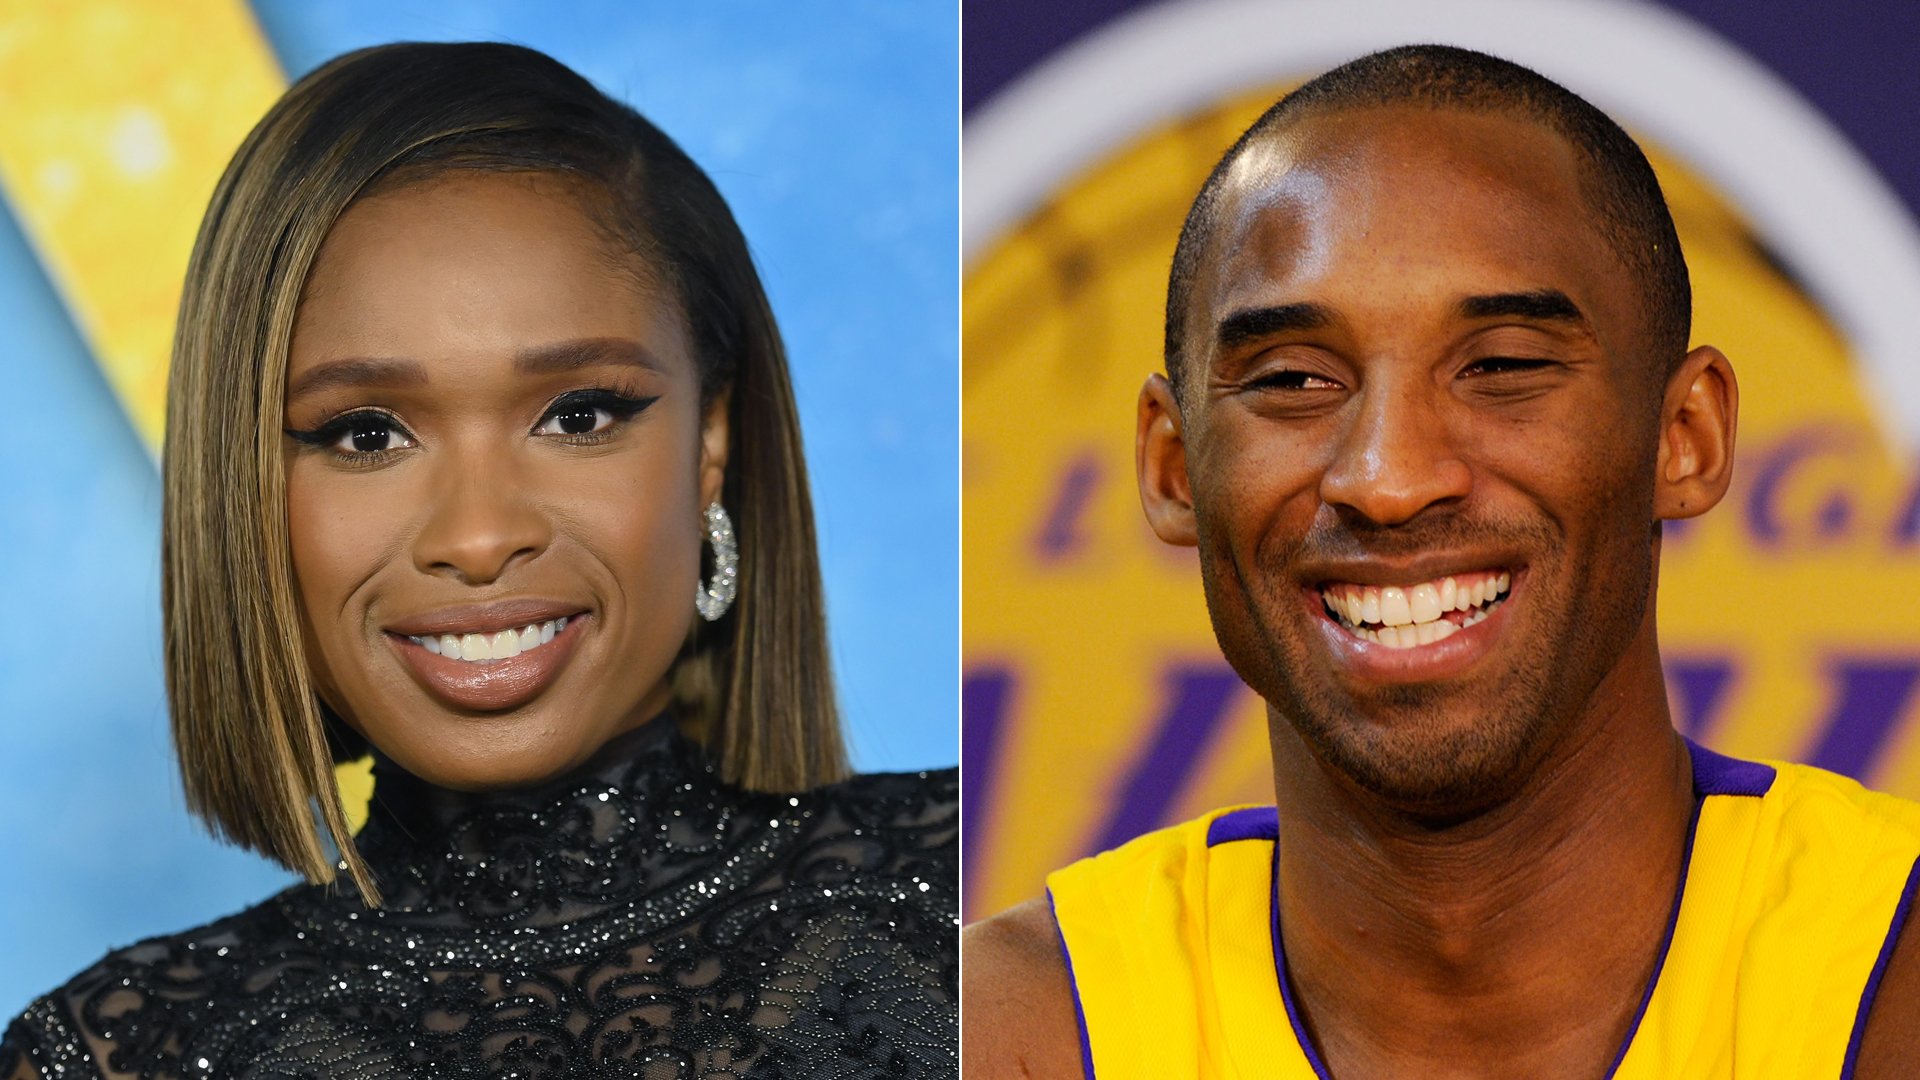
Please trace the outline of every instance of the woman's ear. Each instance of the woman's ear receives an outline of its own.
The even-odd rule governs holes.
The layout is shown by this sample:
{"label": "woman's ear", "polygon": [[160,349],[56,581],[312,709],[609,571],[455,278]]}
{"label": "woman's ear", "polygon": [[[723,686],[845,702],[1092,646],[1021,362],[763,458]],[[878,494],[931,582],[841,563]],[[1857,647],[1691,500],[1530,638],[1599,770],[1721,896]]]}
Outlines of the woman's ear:
{"label": "woman's ear", "polygon": [[1719,503],[1731,483],[1738,407],[1738,387],[1731,363],[1717,348],[1702,346],[1690,351],[1667,380],[1662,412],[1655,495],[1655,515],[1662,520],[1694,517]]}
{"label": "woman's ear", "polygon": [[1170,382],[1159,373],[1149,376],[1137,402],[1136,471],[1143,507],[1150,526],[1161,540],[1174,545],[1195,546],[1199,543],[1186,461],[1184,420]]}
{"label": "woman's ear", "polygon": [[724,388],[714,394],[707,404],[702,417],[700,438],[701,444],[700,474],[701,508],[718,500],[723,489],[730,442],[729,410],[730,400],[730,388]]}

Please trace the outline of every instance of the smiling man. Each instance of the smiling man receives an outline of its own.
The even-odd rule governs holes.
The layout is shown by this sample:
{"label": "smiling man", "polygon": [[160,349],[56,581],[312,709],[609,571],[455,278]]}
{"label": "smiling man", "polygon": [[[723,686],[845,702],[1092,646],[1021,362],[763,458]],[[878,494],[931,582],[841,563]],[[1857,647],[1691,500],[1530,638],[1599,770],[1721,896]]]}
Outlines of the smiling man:
{"label": "smiling man", "polygon": [[1422,45],[1370,55],[1317,78],[1270,109],[1222,158],[1191,209],[1176,250],[1167,304],[1166,374],[1150,377],[1140,397],[1136,462],[1147,518],[1163,541],[1197,547],[1210,614],[1225,657],[1268,705],[1277,807],[1215,813],[1055,872],[1044,896],[967,931],[965,1000],[968,1076],[1523,1077],[1912,1076],[1920,1057],[1920,935],[1902,935],[1920,853],[1920,808],[1806,767],[1734,761],[1683,740],[1669,718],[1654,619],[1661,522],[1705,513],[1731,481],[1738,393],[1731,363],[1710,345],[1689,349],[1690,289],[1674,229],[1652,169],[1627,135],[1585,101],[1529,70],[1467,50]]}

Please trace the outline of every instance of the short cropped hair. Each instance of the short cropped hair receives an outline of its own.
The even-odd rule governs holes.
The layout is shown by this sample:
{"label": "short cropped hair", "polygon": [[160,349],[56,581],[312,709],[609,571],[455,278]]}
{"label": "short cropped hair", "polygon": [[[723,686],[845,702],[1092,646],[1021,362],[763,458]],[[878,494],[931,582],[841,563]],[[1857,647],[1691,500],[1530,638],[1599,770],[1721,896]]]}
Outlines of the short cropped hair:
{"label": "short cropped hair", "polygon": [[1248,146],[1312,115],[1345,109],[1407,105],[1437,109],[1512,113],[1545,125],[1570,143],[1582,168],[1581,184],[1599,232],[1636,279],[1643,297],[1651,347],[1669,369],[1685,354],[1691,329],[1691,292],[1687,269],[1665,197],[1644,152],[1618,124],[1577,94],[1526,67],[1480,52],[1444,45],[1408,45],[1369,54],[1340,66],[1304,84],[1272,105],[1240,136],[1212,170],[1185,219],[1172,263],[1166,307],[1164,361],[1176,394],[1183,390],[1185,323],[1192,289],[1210,245],[1228,171]]}
{"label": "short cropped hair", "polygon": [[613,244],[632,256],[635,272],[665,281],[685,316],[704,401],[729,390],[730,450],[722,500],[734,519],[740,550],[738,598],[721,621],[696,625],[672,672],[680,708],[730,781],[760,790],[798,791],[843,777],[847,770],[826,645],[821,577],[798,422],[781,338],[740,229],[712,181],[676,144],[644,118],[541,52],[510,45],[405,43],[360,50],[335,59],[296,83],[248,136],[217,186],[196,241],[185,284],[171,364],[164,459],[163,584],[166,671],[173,732],[189,807],[218,834],[320,882],[334,877],[322,826],[363,894],[377,903],[378,890],[352,845],[332,767],[365,748],[318,700],[302,633],[288,529],[283,434],[289,344],[300,298],[318,251],[339,216],[358,199],[455,169],[558,173],[576,181]]}

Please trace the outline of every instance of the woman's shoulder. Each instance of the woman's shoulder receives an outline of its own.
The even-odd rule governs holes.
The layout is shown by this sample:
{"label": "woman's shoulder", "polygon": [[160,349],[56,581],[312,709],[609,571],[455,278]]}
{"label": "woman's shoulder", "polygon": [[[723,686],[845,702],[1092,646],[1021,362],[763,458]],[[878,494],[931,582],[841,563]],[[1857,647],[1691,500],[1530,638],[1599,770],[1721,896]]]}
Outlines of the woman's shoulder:
{"label": "woman's shoulder", "polygon": [[149,938],[111,951],[55,989],[35,1000],[0,1034],[0,1080],[147,1075],[140,1070],[124,1074],[114,1061],[133,1051],[145,1062],[168,1057],[166,1075],[194,1076],[196,1067],[187,1048],[194,1029],[218,1022],[225,1007],[246,995],[291,929],[282,908],[287,898],[312,886],[297,886],[243,911],[185,931]]}
{"label": "woman's shoulder", "polygon": [[[957,897],[959,801],[957,769],[862,774],[795,795],[759,794],[769,818],[797,818],[802,827],[787,836],[794,854],[809,860],[830,862],[853,874],[930,883],[928,890]],[[788,866],[787,876],[808,877],[810,872]]]}
{"label": "woman's shoulder", "polygon": [[952,825],[957,822],[959,807],[959,781],[956,767],[938,770],[862,773],[815,790],[809,797],[823,805],[834,809],[851,821],[862,826]]}

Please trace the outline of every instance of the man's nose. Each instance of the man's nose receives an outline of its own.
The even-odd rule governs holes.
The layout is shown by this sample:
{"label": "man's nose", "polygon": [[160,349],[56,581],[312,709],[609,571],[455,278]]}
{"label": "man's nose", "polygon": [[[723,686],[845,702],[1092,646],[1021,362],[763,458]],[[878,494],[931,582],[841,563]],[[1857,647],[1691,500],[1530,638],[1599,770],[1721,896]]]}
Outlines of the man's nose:
{"label": "man's nose", "polygon": [[1472,472],[1455,451],[1438,393],[1426,385],[1378,385],[1366,389],[1352,407],[1351,417],[1320,482],[1320,497],[1324,503],[1354,513],[1379,526],[1394,526],[1408,522],[1430,507],[1462,501],[1471,490]]}

